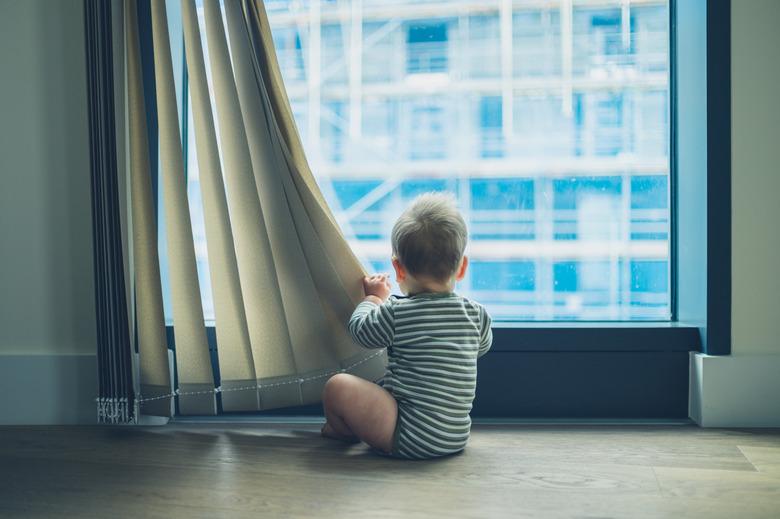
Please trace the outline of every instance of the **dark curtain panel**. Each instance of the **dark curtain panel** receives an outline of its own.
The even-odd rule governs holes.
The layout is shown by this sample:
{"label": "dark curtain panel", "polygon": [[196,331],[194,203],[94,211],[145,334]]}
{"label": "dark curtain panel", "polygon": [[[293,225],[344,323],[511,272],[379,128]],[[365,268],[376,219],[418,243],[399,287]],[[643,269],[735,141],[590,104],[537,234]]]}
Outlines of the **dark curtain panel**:
{"label": "dark curtain panel", "polygon": [[126,423],[134,420],[135,397],[133,387],[131,353],[124,273],[118,190],[114,102],[112,27],[111,1],[85,0],[85,22],[92,201],[94,264],[97,326],[98,393],[97,406],[99,423]]}

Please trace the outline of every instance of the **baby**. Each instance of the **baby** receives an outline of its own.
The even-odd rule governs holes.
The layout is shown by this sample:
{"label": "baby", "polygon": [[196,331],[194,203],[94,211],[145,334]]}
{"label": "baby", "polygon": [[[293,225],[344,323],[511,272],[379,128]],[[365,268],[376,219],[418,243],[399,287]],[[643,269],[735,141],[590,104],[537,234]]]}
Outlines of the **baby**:
{"label": "baby", "polygon": [[328,380],[322,395],[327,422],[321,431],[324,436],[347,441],[364,441],[375,449],[395,457],[419,459],[448,455],[463,450],[468,440],[471,423],[469,414],[475,394],[478,358],[489,350],[492,342],[491,319],[482,306],[453,292],[455,283],[463,279],[469,262],[464,253],[467,239],[466,225],[451,196],[429,193],[418,197],[401,215],[392,230],[392,262],[398,284],[406,297],[391,296],[388,275],[374,275],[363,279],[365,299],[357,306],[349,322],[349,329],[354,339],[366,348],[387,348],[389,362],[381,386],[349,374],[338,374]]}

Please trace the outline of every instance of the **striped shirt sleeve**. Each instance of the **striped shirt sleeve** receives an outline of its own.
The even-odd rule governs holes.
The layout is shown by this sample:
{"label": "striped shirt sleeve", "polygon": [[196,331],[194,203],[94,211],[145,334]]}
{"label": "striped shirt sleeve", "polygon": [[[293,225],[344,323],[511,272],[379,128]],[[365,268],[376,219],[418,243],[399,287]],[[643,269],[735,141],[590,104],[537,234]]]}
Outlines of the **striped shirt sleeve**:
{"label": "striped shirt sleeve", "polygon": [[491,326],[492,324],[492,319],[484,308],[485,307],[480,307],[480,341],[478,354],[478,358],[485,354],[491,348],[493,339]]}
{"label": "striped shirt sleeve", "polygon": [[388,299],[381,306],[369,301],[363,301],[356,308],[349,321],[349,330],[354,340],[363,346],[369,348],[385,348],[391,346],[394,336],[394,318],[392,304],[392,299]]}

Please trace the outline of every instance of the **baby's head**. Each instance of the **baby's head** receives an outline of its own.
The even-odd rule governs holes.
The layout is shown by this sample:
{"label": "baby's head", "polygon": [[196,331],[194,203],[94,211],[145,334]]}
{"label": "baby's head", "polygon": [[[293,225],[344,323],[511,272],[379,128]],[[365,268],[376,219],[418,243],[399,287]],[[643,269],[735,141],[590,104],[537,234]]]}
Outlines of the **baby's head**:
{"label": "baby's head", "polygon": [[467,226],[457,208],[453,196],[441,193],[427,193],[417,197],[402,214],[393,227],[391,237],[393,256],[393,264],[399,285],[405,293],[413,293],[433,291],[451,291],[455,282],[463,278],[467,265],[467,259],[464,255],[467,239]]}

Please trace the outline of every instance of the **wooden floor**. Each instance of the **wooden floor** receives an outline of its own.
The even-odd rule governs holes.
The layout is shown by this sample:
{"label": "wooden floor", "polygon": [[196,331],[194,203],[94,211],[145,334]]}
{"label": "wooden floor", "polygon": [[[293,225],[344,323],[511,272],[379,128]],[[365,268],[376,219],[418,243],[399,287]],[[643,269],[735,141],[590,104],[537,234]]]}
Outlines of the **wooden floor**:
{"label": "wooden floor", "polygon": [[475,425],[469,446],[463,454],[435,461],[409,462],[375,456],[363,445],[348,446],[320,438],[317,425],[225,424],[182,424],[159,427],[0,427],[0,517],[297,517],[423,517],[566,517],[589,518],[625,517],[780,518],[780,430],[702,430],[693,426]]}

